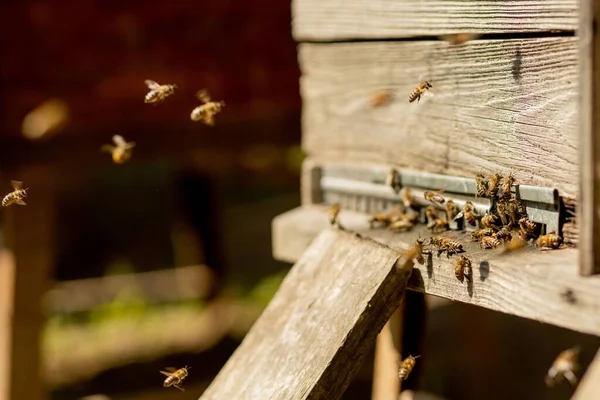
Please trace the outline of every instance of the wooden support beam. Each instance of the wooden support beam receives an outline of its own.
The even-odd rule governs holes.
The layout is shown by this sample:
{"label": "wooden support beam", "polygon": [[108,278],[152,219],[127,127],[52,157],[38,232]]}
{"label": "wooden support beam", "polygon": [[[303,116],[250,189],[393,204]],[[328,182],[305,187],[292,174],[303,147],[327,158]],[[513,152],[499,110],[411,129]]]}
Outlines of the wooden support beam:
{"label": "wooden support beam", "polygon": [[578,386],[576,391],[571,399],[572,400],[597,400],[600,396],[600,349],[596,355],[591,364],[589,365],[585,374]]}
{"label": "wooden support beam", "polygon": [[600,0],[580,0],[579,58],[579,133],[580,193],[580,197],[577,220],[580,226],[579,241],[578,245],[581,250],[580,269],[582,275],[588,275],[600,273],[600,220],[600,154],[600,48],[600,32],[594,28],[600,17]]}
{"label": "wooden support beam", "polygon": [[49,286],[53,267],[54,209],[54,181],[52,172],[46,168],[28,168],[11,175],[9,179],[22,180],[28,188],[27,206],[14,205],[3,210],[2,231],[6,241],[0,255],[0,400],[22,399],[39,400],[46,398],[41,353],[41,334],[44,322],[42,310],[42,298]]}
{"label": "wooden support beam", "polygon": [[375,242],[344,231],[330,230],[319,235],[294,265],[271,302],[235,352],[203,395],[200,400],[225,399],[339,399],[361,365],[369,350],[375,343],[376,337],[399,304],[413,266],[403,266],[400,253]]}
{"label": "wooden support beam", "polygon": [[400,392],[401,383],[398,376],[399,364],[402,359],[402,353],[401,346],[403,330],[402,311],[400,306],[393,314],[377,337],[375,352],[375,357],[373,373],[373,383],[371,400],[397,400]]}
{"label": "wooden support beam", "polygon": [[[477,242],[469,242],[469,235],[462,232],[447,232],[448,236],[455,237],[464,243],[467,254],[473,264],[473,284],[460,283],[453,274],[456,257],[450,258],[434,256],[423,265],[416,264],[409,283],[409,289],[475,305],[591,334],[600,335],[600,276],[584,277],[579,276],[579,252],[576,248],[550,251],[541,251],[531,246],[525,249],[521,253],[500,255],[495,251],[480,249]],[[294,262],[318,235],[329,228],[328,215],[329,207],[314,205],[300,207],[275,218],[272,225],[274,257],[282,261]],[[419,235],[429,237],[431,233],[422,227],[406,233],[396,233],[380,229],[370,230],[367,223],[368,215],[342,210],[339,215],[339,220],[343,226],[399,250],[404,250],[411,246]]]}

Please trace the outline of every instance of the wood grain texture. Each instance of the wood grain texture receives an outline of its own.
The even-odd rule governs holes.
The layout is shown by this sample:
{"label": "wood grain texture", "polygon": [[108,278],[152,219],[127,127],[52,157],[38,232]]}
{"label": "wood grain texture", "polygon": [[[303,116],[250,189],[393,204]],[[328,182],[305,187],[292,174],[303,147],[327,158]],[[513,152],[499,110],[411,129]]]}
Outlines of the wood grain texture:
{"label": "wood grain texture", "polygon": [[[316,159],[333,159],[351,162],[374,162],[451,175],[473,177],[480,172],[513,172],[520,183],[543,186],[554,186],[572,198],[578,191],[579,161],[577,123],[577,40],[573,38],[546,38],[541,39],[489,40],[474,41],[465,46],[451,48],[443,42],[435,41],[330,44],[302,44],[298,51],[302,70],[301,91],[304,103],[303,116],[303,145],[306,153]],[[431,79],[435,95],[420,104],[408,102],[408,95],[422,78]],[[374,108],[369,105],[369,97],[374,90],[383,88],[391,90],[395,100],[387,106]]]}
{"label": "wood grain texture", "polygon": [[581,251],[580,270],[582,275],[600,274],[600,210],[600,52],[598,48],[600,44],[600,33],[593,29],[592,23],[600,18],[600,1],[592,0],[581,0],[579,63],[579,129],[581,170],[580,181],[580,206],[578,210],[578,218],[580,229],[579,247]]}
{"label": "wood grain texture", "polygon": [[[409,289],[487,308],[591,334],[600,335],[600,276],[584,277],[579,276],[578,253],[576,249],[542,251],[529,247],[519,254],[501,256],[490,250],[481,250],[476,242],[467,242],[467,233],[454,233],[465,246],[467,253],[473,264],[473,285],[461,284],[454,275],[454,263],[457,258],[434,257],[424,265],[416,264],[409,282]],[[300,207],[277,217],[273,223],[274,256],[283,261],[296,261],[306,244],[324,230],[330,229],[327,218],[327,207],[315,206]],[[368,230],[367,215],[342,210],[338,218],[343,226],[397,249],[405,249],[412,244],[419,234],[424,237],[431,236],[427,231],[417,229],[407,233],[393,233],[386,230]],[[565,295],[569,289],[573,296]]]}
{"label": "wood grain texture", "polygon": [[203,395],[200,400],[221,399],[339,399],[374,343],[377,335],[398,305],[412,267],[398,267],[399,253],[368,239],[364,239],[343,231],[328,231],[318,236],[306,250],[284,280],[275,296],[238,348]]}
{"label": "wood grain texture", "polygon": [[588,367],[571,400],[597,400],[600,396],[600,350],[599,350],[592,362]]}
{"label": "wood grain texture", "polygon": [[447,0],[352,0],[343,2],[328,0],[294,0],[292,4],[293,34],[296,40],[337,40],[363,38],[397,38],[424,35],[434,35],[464,32],[499,33],[534,32],[557,30],[577,30],[577,0],[520,0],[504,1],[482,0],[457,1]]}

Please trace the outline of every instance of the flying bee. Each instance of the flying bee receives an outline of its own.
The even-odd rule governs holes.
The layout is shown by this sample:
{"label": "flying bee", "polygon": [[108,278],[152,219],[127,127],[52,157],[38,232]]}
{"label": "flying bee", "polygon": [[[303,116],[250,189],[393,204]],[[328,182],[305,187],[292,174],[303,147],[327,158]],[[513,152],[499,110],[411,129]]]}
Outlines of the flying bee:
{"label": "flying bee", "polygon": [[22,189],[23,185],[22,181],[17,181],[11,180],[11,184],[14,190],[14,191],[9,193],[3,198],[1,203],[2,207],[7,207],[14,204],[21,205],[26,205],[23,199],[28,196],[26,192],[29,188]]}
{"label": "flying bee", "polygon": [[463,284],[465,277],[470,283],[471,279],[469,272],[471,271],[472,264],[470,260],[466,256],[462,255],[456,262],[455,267],[455,275],[458,280]]}
{"label": "flying bee", "polygon": [[503,177],[499,174],[497,173],[493,175],[493,176],[490,180],[488,185],[487,192],[487,197],[493,199],[497,197],[498,189],[499,189],[502,178]]}
{"label": "flying bee", "polygon": [[562,351],[557,357],[548,371],[545,378],[545,383],[550,387],[556,383],[562,381],[563,377],[567,379],[572,386],[576,385],[578,379],[574,373],[579,369],[578,359],[581,348],[580,346],[574,346],[572,348]]}
{"label": "flying bee", "polygon": [[562,238],[553,231],[548,234],[540,236],[536,241],[536,246],[542,248],[546,248],[557,249],[562,243]]}
{"label": "flying bee", "polygon": [[417,250],[414,246],[408,250],[400,260],[398,260],[401,269],[405,269],[409,268],[410,270],[414,265],[414,261],[412,260],[416,257]]}
{"label": "flying bee", "polygon": [[214,116],[220,112],[225,105],[225,101],[212,101],[209,92],[205,89],[204,89],[197,92],[196,95],[199,100],[204,103],[196,108],[191,112],[190,117],[192,121],[201,121],[210,126],[214,126]]}
{"label": "flying bee", "polygon": [[492,228],[496,230],[500,230],[500,228],[495,224],[496,218],[496,216],[492,214],[487,214],[481,218],[481,226],[485,227],[489,227]]}
{"label": "flying bee", "polygon": [[405,188],[402,195],[402,200],[404,205],[407,209],[412,207],[414,203],[414,197],[412,196],[412,192],[409,188]]}
{"label": "flying bee", "polygon": [[480,247],[484,249],[493,249],[497,247],[501,244],[499,240],[497,239],[495,235],[491,235],[493,236],[486,236],[481,238],[480,243]]}
{"label": "flying bee", "polygon": [[432,232],[443,232],[449,229],[449,225],[448,221],[444,219],[437,218],[433,220],[427,225],[427,228],[432,230]]}
{"label": "flying bee", "polygon": [[503,179],[502,186],[502,196],[506,199],[510,199],[511,197],[511,188],[513,184],[514,186],[515,180],[515,179],[511,172],[507,177]]}
{"label": "flying bee", "polygon": [[400,190],[400,186],[398,181],[399,176],[398,172],[395,168],[391,168],[386,178],[386,186],[388,186],[392,188],[396,193]]}
{"label": "flying bee", "polygon": [[338,222],[337,219],[338,216],[341,208],[339,203],[334,203],[331,207],[329,211],[329,219],[330,223],[332,226],[334,225]]}
{"label": "flying bee", "polygon": [[438,191],[425,191],[424,194],[425,199],[430,202],[434,203],[443,204],[445,201],[444,197],[443,197],[438,193],[441,193],[445,190],[440,190]]}
{"label": "flying bee", "polygon": [[370,98],[370,102],[372,107],[379,107],[387,104],[392,100],[393,96],[390,90],[386,89],[380,89],[382,90],[377,90],[372,93]]}
{"label": "flying bee", "polygon": [[172,367],[168,367],[164,369],[167,371],[160,371],[162,374],[167,376],[163,384],[164,387],[168,387],[172,386],[177,388],[183,392],[185,391],[182,385],[184,380],[188,375],[188,370],[192,368],[185,366],[185,367],[178,369]]}
{"label": "flying bee", "polygon": [[506,202],[501,200],[502,201],[498,201],[497,206],[497,211],[501,220],[503,225],[505,226],[509,224],[509,219],[507,213],[507,207]]}
{"label": "flying bee", "polygon": [[426,217],[429,222],[433,221],[438,218],[437,212],[436,208],[432,206],[428,206],[427,208],[426,206],[425,213]]}
{"label": "flying bee", "polygon": [[389,225],[389,229],[395,231],[405,230],[409,230],[413,228],[413,226],[414,226],[412,222],[406,219],[400,219],[398,220],[393,222]]}
{"label": "flying bee", "polygon": [[101,147],[101,151],[111,153],[114,163],[118,164],[122,164],[130,160],[132,153],[133,149],[135,146],[135,142],[126,142],[122,136],[118,135],[113,135],[112,139],[115,145],[106,144]]}
{"label": "flying bee", "polygon": [[478,174],[475,179],[476,183],[476,197],[486,197],[486,196],[488,192],[488,184],[486,180],[485,182],[485,178],[482,174]]}
{"label": "flying bee", "polygon": [[432,84],[428,81],[423,81],[418,84],[418,85],[410,94],[408,98],[410,104],[416,100],[419,104],[421,96],[423,95],[425,91],[430,89],[432,88]]}
{"label": "flying bee", "polygon": [[439,36],[440,39],[445,41],[452,45],[460,45],[472,40],[479,38],[482,35],[473,33],[464,32],[460,33],[444,35]]}
{"label": "flying bee", "polygon": [[452,200],[448,200],[446,203],[445,208],[447,216],[448,221],[452,221],[456,215],[458,211],[458,207],[456,205]]}
{"label": "flying bee", "polygon": [[524,218],[519,219],[518,223],[520,228],[520,230],[524,238],[528,238],[534,236],[534,235],[537,225],[536,223],[530,220],[526,217],[522,217]]}
{"label": "flying bee", "polygon": [[406,380],[413,369],[416,363],[416,359],[420,357],[421,356],[414,356],[410,355],[405,359],[403,360],[400,366],[399,371],[399,377],[401,381],[402,381]]}
{"label": "flying bee", "polygon": [[520,202],[516,199],[512,198],[508,200],[508,214],[510,219],[511,225],[516,226],[518,225],[518,222],[520,218],[521,212],[520,210],[521,208]]}
{"label": "flying bee", "polygon": [[471,234],[471,238],[475,241],[476,241],[485,236],[490,236],[494,234],[495,230],[491,228],[487,227],[489,228],[484,228],[478,229],[472,232]]}
{"label": "flying bee", "polygon": [[512,237],[511,231],[510,230],[507,226],[503,226],[499,231],[495,233],[496,238],[499,239],[503,240],[505,242],[510,241]]}
{"label": "flying bee", "polygon": [[171,84],[160,85],[152,80],[145,80],[144,82],[150,90],[145,97],[144,102],[147,103],[154,103],[155,105],[164,101],[168,96],[172,95],[177,87],[177,85],[169,85]]}
{"label": "flying bee", "polygon": [[423,265],[425,263],[425,259],[423,255],[424,239],[422,239],[419,235],[419,238],[417,238],[413,247],[415,251],[415,257],[419,263],[419,264]]}
{"label": "flying bee", "polygon": [[515,235],[507,244],[506,242],[504,246],[501,250],[500,253],[509,253],[518,251],[526,247],[527,243],[527,241],[522,238],[521,235]]}
{"label": "flying bee", "polygon": [[463,244],[453,239],[437,236],[430,239],[430,243],[437,249],[438,253],[438,257],[445,251],[448,258],[452,255],[464,252]]}

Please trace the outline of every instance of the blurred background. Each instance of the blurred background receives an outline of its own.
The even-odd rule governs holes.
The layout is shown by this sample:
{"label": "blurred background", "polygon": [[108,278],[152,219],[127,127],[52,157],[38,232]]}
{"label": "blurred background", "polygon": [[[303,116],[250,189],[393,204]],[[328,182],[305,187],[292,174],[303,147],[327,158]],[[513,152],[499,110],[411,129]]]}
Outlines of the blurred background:
{"label": "blurred background", "polygon": [[[3,194],[11,192],[10,179],[21,180],[30,188],[26,207],[11,206],[0,213],[2,245],[15,256],[17,287],[15,314],[18,320],[22,307],[43,310],[40,367],[48,399],[109,399],[184,399],[177,389],[163,389],[159,370],[169,366],[192,366],[184,398],[198,398],[230,356],[277,289],[290,266],[272,259],[270,224],[274,216],[299,205],[299,171],[304,156],[300,148],[300,75],[290,25],[290,3],[272,0],[166,1],[123,1],[112,4],[95,0],[40,0],[3,3],[0,48],[0,186]],[[420,386],[449,399],[568,399],[572,391],[566,384],[549,391],[542,378],[559,350],[581,343],[584,366],[590,361],[600,343],[597,338],[443,300],[433,300],[424,337],[425,348]],[[227,102],[214,127],[191,121],[188,114],[199,104],[195,92],[206,87],[214,99]],[[99,148],[117,133],[136,143],[131,161],[118,166]],[[174,95],[158,106],[144,104],[145,79],[179,86]],[[343,399],[367,399],[371,395],[372,355]],[[12,354],[26,354],[26,340],[8,342]],[[10,274],[6,263],[0,270],[6,295]],[[37,374],[35,362],[12,360]],[[36,336],[37,325],[25,323],[23,329]]]}

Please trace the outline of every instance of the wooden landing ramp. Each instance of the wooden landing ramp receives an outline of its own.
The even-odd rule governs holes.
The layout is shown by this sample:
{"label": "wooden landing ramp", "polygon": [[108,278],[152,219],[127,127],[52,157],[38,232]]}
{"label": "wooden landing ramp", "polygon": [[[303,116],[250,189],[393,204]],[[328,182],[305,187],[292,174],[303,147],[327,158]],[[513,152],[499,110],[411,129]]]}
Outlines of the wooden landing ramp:
{"label": "wooden landing ramp", "polygon": [[402,253],[350,232],[331,229],[323,232],[314,240],[290,271],[271,302],[235,352],[200,399],[204,400],[221,399],[251,400],[286,399],[339,399],[360,367],[369,350],[374,346],[376,337],[399,304],[412,268],[404,265]]}

